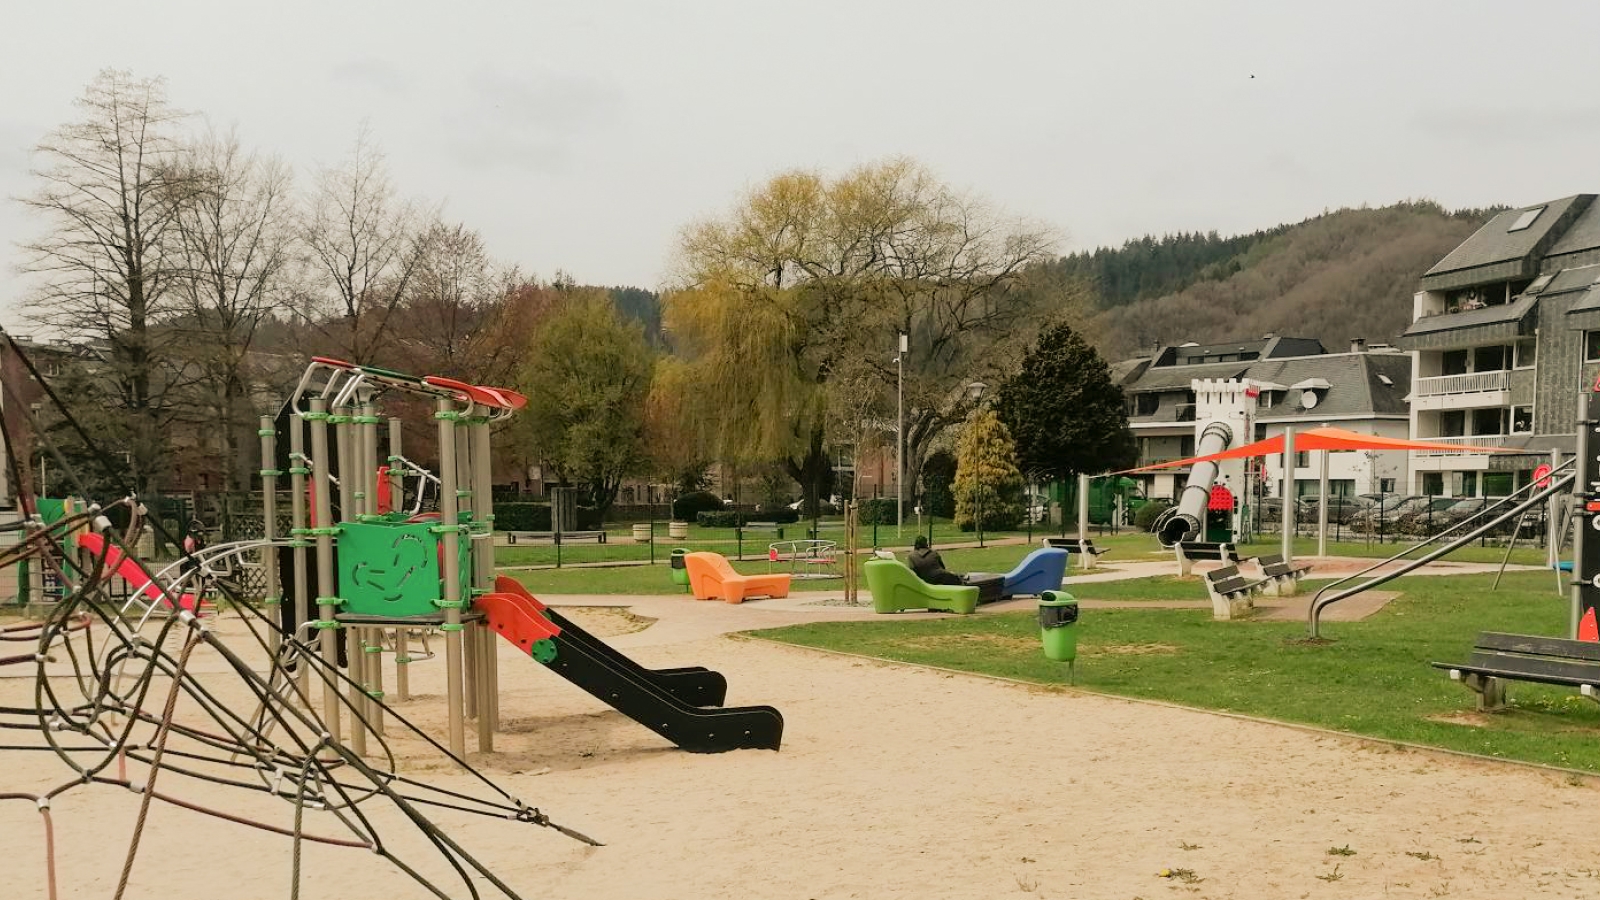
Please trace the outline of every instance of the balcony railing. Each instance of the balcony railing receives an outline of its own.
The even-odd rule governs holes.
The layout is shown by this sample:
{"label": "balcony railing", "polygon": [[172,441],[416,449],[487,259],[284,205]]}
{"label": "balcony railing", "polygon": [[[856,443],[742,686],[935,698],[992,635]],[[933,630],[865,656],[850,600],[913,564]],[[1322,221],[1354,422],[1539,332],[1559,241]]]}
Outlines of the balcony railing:
{"label": "balcony railing", "polygon": [[[1526,435],[1500,435],[1481,435],[1446,437],[1418,437],[1417,440],[1431,443],[1446,444],[1461,446],[1497,448],[1505,446],[1508,440],[1515,437],[1526,437]],[[1446,451],[1417,451],[1419,456],[1432,456],[1451,455]]]}
{"label": "balcony railing", "polygon": [[1425,397],[1509,390],[1510,372],[1503,370],[1490,371],[1421,378],[1417,379],[1415,397]]}
{"label": "balcony railing", "polygon": [[1139,459],[1138,466],[1143,467],[1172,462],[1178,460],[1187,458],[1193,454],[1182,455],[1168,454],[1142,454]]}

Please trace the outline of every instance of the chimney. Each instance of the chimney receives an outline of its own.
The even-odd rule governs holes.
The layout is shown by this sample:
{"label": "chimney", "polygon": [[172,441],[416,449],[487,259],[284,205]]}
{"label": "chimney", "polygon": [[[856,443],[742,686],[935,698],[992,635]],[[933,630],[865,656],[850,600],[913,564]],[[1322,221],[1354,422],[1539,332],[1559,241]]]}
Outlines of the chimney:
{"label": "chimney", "polygon": [[1350,344],[1350,353],[1365,353],[1367,349],[1366,343],[1363,338],[1352,338]]}

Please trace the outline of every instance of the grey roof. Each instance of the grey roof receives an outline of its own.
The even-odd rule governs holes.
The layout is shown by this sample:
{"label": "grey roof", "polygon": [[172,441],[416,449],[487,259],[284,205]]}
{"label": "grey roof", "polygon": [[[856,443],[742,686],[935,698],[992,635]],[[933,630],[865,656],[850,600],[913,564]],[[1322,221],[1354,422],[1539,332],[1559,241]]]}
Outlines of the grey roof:
{"label": "grey roof", "polygon": [[1597,281],[1600,281],[1600,264],[1564,269],[1554,275],[1551,281],[1539,292],[1540,296],[1547,296],[1566,292],[1587,289]]}
{"label": "grey roof", "polygon": [[1138,357],[1112,363],[1108,365],[1110,377],[1113,383],[1120,386],[1128,384],[1140,376],[1152,360],[1148,357]]}
{"label": "grey roof", "polygon": [[1277,358],[1320,354],[1326,351],[1317,339],[1271,335],[1260,339],[1224,342],[1202,345],[1162,347],[1157,353],[1155,365],[1164,366],[1193,365],[1188,360],[1215,355],[1255,353],[1260,358]]}
{"label": "grey roof", "polygon": [[1544,254],[1548,257],[1600,248],[1600,203],[1590,202],[1556,241]]}
{"label": "grey roof", "polygon": [[[1303,418],[1313,420],[1334,417],[1370,415],[1408,416],[1408,407],[1404,399],[1410,387],[1412,361],[1408,353],[1346,353],[1276,360],[1262,360],[1252,365],[1247,377],[1253,380],[1290,384],[1315,379],[1325,379],[1332,387],[1319,393],[1319,402],[1313,410],[1304,410],[1299,403],[1299,392],[1291,390],[1270,407],[1257,409],[1257,419]],[[1379,376],[1387,376],[1391,383],[1386,385]]]}
{"label": "grey roof", "polygon": [[1494,305],[1466,311],[1424,317],[1413,322],[1401,336],[1406,337],[1422,334],[1510,322],[1519,322],[1532,311],[1538,300],[1538,295],[1524,295],[1507,304]]}
{"label": "grey roof", "polygon": [[[1424,274],[1423,281],[1443,274],[1519,260],[1531,261],[1534,253],[1559,224],[1563,224],[1564,215],[1575,203],[1587,207],[1595,195],[1580,194],[1545,203],[1506,211],[1496,216],[1454,249]],[[1506,230],[1525,212],[1540,206],[1545,208],[1530,226],[1517,232]]]}
{"label": "grey roof", "polygon": [[1600,285],[1596,285],[1589,288],[1584,296],[1576,301],[1568,311],[1568,315],[1583,312],[1589,312],[1600,309]]}
{"label": "grey roof", "polygon": [[1141,376],[1125,386],[1125,390],[1131,393],[1158,391],[1188,390],[1192,379],[1224,379],[1240,377],[1255,363],[1246,361],[1179,366],[1153,366],[1145,370]]}

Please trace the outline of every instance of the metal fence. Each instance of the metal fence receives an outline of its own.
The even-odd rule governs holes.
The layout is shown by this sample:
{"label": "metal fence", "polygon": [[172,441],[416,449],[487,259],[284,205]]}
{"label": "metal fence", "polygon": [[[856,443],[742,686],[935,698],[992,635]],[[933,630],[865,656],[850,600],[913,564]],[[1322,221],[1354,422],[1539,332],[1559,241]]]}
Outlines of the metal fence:
{"label": "metal fence", "polygon": [[[1329,498],[1327,525],[1329,538],[1336,541],[1364,541],[1370,543],[1412,543],[1452,529],[1470,519],[1481,522],[1480,516],[1501,499],[1430,496],[1404,498],[1397,496],[1367,503],[1359,503],[1343,498]],[[1548,507],[1540,506],[1486,534],[1480,541],[1484,544],[1503,544],[1511,540],[1544,546],[1548,533]],[[1282,530],[1281,501],[1271,497],[1254,510],[1252,525],[1257,533],[1276,533]],[[1302,536],[1316,536],[1319,526],[1319,501],[1297,502],[1295,509],[1295,534]],[[1493,515],[1503,513],[1508,507],[1501,507]]]}

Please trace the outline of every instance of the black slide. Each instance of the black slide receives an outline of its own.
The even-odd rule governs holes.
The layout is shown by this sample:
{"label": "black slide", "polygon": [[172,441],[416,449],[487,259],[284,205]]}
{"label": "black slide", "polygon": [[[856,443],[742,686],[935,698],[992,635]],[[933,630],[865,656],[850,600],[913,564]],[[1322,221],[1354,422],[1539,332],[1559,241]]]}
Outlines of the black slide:
{"label": "black slide", "polygon": [[645,668],[550,608],[544,612],[562,631],[555,640],[557,655],[546,667],[688,752],[713,753],[739,749],[779,749],[783,727],[782,713],[770,706],[718,708],[726,696],[726,679],[719,673],[698,667],[655,670]]}

